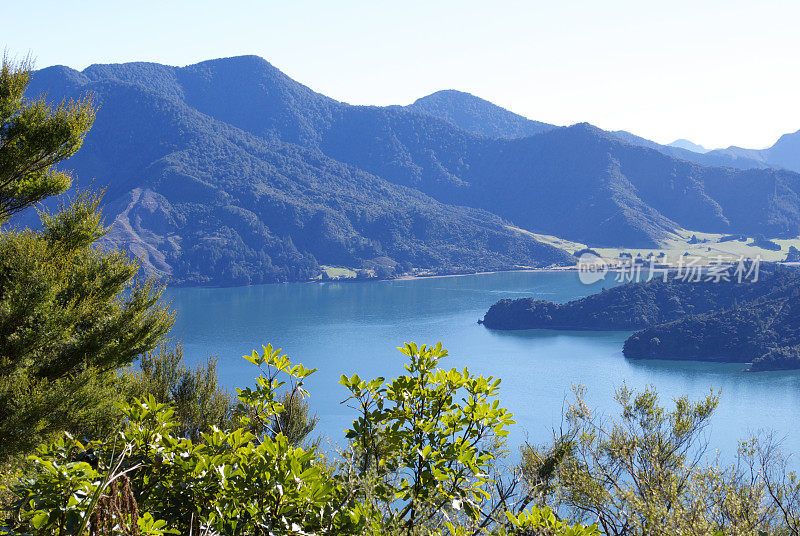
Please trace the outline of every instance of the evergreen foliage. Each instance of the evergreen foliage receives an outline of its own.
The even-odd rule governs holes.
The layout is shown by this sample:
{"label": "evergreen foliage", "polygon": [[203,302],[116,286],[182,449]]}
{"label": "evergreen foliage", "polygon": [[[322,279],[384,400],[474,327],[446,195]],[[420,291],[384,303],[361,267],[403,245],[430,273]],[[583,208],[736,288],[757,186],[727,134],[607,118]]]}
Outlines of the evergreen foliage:
{"label": "evergreen foliage", "polygon": [[[151,282],[135,283],[138,267],[123,252],[104,252],[93,245],[109,230],[101,223],[98,195],[80,194],[58,212],[42,212],[40,230],[0,228],[0,439],[0,463],[17,453],[28,451],[50,435],[65,429],[77,434],[107,432],[113,427],[114,401],[118,400],[115,371],[156,346],[172,324],[172,316],[159,301],[161,290]],[[42,101],[28,101],[22,96],[30,75],[27,65],[15,65],[4,59],[0,81],[0,224],[7,223],[7,218],[48,196],[67,189],[71,177],[54,166],[76,152],[92,122],[94,110],[90,102],[66,103],[52,110]]]}
{"label": "evergreen foliage", "polygon": [[197,440],[203,432],[209,432],[214,427],[229,429],[234,421],[235,404],[233,394],[220,386],[217,371],[217,360],[211,358],[193,368],[187,367],[184,362],[182,345],[162,343],[159,347],[144,354],[138,361],[138,369],[129,370],[120,374],[125,387],[126,399],[153,396],[158,403],[170,404],[174,410],[174,417],[176,424],[175,432],[182,437]]}
{"label": "evergreen foliage", "polygon": [[64,102],[54,110],[43,98],[32,101],[26,99],[25,94],[31,75],[31,63],[16,65],[4,57],[0,69],[0,225],[6,223],[11,216],[44,199],[65,192],[71,184],[71,175],[55,168],[56,164],[72,156],[80,147],[94,120],[95,109],[89,99],[76,102]]}

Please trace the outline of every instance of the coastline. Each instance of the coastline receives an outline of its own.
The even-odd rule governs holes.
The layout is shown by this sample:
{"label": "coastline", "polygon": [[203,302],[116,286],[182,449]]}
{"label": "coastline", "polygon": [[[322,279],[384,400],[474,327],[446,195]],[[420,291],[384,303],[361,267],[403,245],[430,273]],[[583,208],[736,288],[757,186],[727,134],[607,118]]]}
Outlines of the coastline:
{"label": "coastline", "polygon": [[[516,273],[539,272],[564,272],[577,271],[577,265],[576,266],[537,268],[526,268],[503,270],[496,270],[467,273],[438,274],[424,275],[404,275],[399,277],[387,279],[363,279],[358,281],[404,281],[420,279],[446,278],[453,277],[461,277],[479,275],[484,275],[500,273]],[[339,281],[347,281],[345,280],[336,280]]]}
{"label": "coastline", "polygon": [[[167,284],[168,287],[177,288],[229,288],[243,286],[273,285],[297,283],[356,283],[371,282],[404,281],[439,278],[460,277],[501,273],[524,273],[528,272],[539,273],[579,272],[578,264],[560,267],[551,267],[502,269],[464,273],[420,274],[405,274],[398,277],[388,278],[372,278],[344,277],[325,280],[319,279],[311,279],[262,283],[254,285],[171,285]],[[612,266],[608,268],[607,273],[615,273],[621,270],[621,266]],[[678,270],[677,266],[670,265],[665,269],[671,272]],[[800,263],[788,263],[778,262],[777,264],[800,265]],[[766,264],[772,264],[772,261],[761,261]]]}

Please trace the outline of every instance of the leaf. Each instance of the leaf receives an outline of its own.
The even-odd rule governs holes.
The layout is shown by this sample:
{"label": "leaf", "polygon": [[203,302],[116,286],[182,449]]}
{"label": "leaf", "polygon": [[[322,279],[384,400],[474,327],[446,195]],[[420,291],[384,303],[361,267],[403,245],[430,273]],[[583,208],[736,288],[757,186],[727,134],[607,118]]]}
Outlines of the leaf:
{"label": "leaf", "polygon": [[49,515],[45,512],[37,512],[31,519],[31,523],[34,528],[38,530],[42,528],[49,520]]}
{"label": "leaf", "polygon": [[261,357],[254,349],[251,355],[243,355],[242,357],[246,360],[255,365],[259,365],[261,361]]}

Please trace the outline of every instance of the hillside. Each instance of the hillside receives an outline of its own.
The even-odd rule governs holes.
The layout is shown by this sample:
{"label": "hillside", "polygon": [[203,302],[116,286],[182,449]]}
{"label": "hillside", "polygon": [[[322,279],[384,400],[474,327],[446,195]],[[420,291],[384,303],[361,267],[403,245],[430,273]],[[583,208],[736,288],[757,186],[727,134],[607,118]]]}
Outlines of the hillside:
{"label": "hillside", "polygon": [[625,341],[623,354],[630,358],[718,361],[742,363],[752,363],[751,370],[766,370],[800,368],[800,271],[794,268],[763,266],[757,281],[707,281],[695,282],[655,280],[643,283],[629,283],[580,299],[561,304],[529,298],[499,301],[488,310],[482,322],[489,329],[615,330],[626,331],[638,330]]}
{"label": "hillside", "polygon": [[688,316],[669,323],[652,326],[635,333],[625,341],[623,352],[627,358],[668,359],[697,360],[748,363],[751,371],[794,369],[800,368],[800,297],[796,290],[775,300],[759,300],[755,303],[748,303],[723,311]]}
{"label": "hillside", "polygon": [[108,240],[146,254],[147,267],[185,284],[229,284],[306,279],[320,273],[319,265],[341,265],[390,275],[414,268],[442,272],[572,263],[569,256],[510,226],[599,246],[652,247],[678,227],[710,232],[787,237],[800,236],[800,175],[786,171],[702,166],[631,142],[586,124],[555,128],[513,140],[500,137],[535,124],[477,98],[452,91],[418,100],[420,111],[394,107],[352,106],[330,99],[293,80],[261,58],[246,56],[208,61],[181,68],[145,63],[94,65],[81,72],[58,66],[36,72],[29,95],[44,94],[56,101],[92,92],[101,108],[96,125],[78,156],[68,162],[84,185],[95,176],[95,185],[106,187],[106,214],[120,222]]}
{"label": "hillside", "polygon": [[489,137],[511,139],[526,137],[557,128],[553,125],[528,119],[485,100],[464,92],[453,90],[443,90],[421,98],[404,108],[409,110],[443,119],[466,131]]}
{"label": "hillside", "polygon": [[765,160],[769,165],[793,170],[800,171],[800,131],[783,135],[773,146],[763,151]]}
{"label": "hillside", "polygon": [[520,228],[599,246],[653,247],[676,227],[722,233],[762,234],[775,237],[800,235],[800,175],[788,171],[708,167],[667,156],[659,151],[623,142],[615,136],[587,124],[555,129],[526,138],[510,140],[478,138],[443,122],[394,109],[351,107],[338,110],[328,131],[322,133],[319,148],[334,159],[348,163],[398,184],[414,187],[443,202],[470,206],[487,210],[509,220]]}
{"label": "hillside", "polygon": [[[421,98],[409,105],[405,109],[444,119],[463,130],[493,138],[516,139],[530,136],[558,128],[554,125],[528,119],[471,94],[455,90],[443,90]],[[796,143],[788,143],[789,151],[777,149],[775,157],[769,158],[766,151],[756,151],[732,147],[727,150],[709,150],[688,140],[680,139],[666,145],[660,144],[626,131],[612,131],[615,136],[628,143],[657,150],[671,157],[710,166],[730,167],[740,169],[760,169],[772,167],[800,171],[800,162],[792,156],[799,153],[796,149]],[[793,135],[785,135],[781,140],[791,137]]]}
{"label": "hillside", "polygon": [[732,146],[725,149],[717,149],[706,154],[711,157],[719,157],[735,159],[741,162],[755,162],[761,167],[768,167],[781,168],[800,172],[800,131],[782,135],[776,143],[769,148],[757,150]]}
{"label": "hillside", "polygon": [[[539,266],[571,262],[568,254],[509,229],[500,218],[479,210],[445,205],[413,189],[401,187],[297,145],[277,141],[273,135],[255,136],[191,108],[166,90],[164,71],[151,70],[158,93],[118,79],[93,81],[77,77],[76,87],[65,88],[64,96],[93,92],[102,110],[80,153],[68,163],[85,185],[95,175],[95,186],[106,187],[105,214],[116,221],[111,234],[103,240],[107,244],[126,247],[142,258],[147,272],[168,277],[172,283],[227,285],[310,279],[319,275],[321,264],[363,268],[384,277],[416,268],[446,272],[511,268],[517,264]],[[95,77],[98,69],[90,67],[89,74]],[[304,134],[298,126],[298,138]]]}

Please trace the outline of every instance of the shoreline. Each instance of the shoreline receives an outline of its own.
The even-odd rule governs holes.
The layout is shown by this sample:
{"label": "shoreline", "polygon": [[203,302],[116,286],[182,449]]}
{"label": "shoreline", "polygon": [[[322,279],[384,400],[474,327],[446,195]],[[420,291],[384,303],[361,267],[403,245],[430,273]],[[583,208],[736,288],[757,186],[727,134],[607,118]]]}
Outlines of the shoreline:
{"label": "shoreline", "polygon": [[577,271],[577,265],[560,268],[527,268],[504,270],[497,270],[466,273],[439,274],[423,275],[405,275],[393,278],[341,278],[325,280],[319,279],[309,279],[290,281],[281,281],[261,283],[246,285],[170,285],[167,283],[167,288],[180,289],[196,288],[213,289],[236,288],[254,287],[266,285],[309,284],[336,283],[359,283],[405,281],[440,278],[461,277],[502,273],[539,272],[554,272],[552,273]]}
{"label": "shoreline", "polygon": [[[549,272],[557,273],[564,272],[577,271],[577,265],[557,268],[527,268],[504,270],[496,270],[467,273],[440,274],[428,275],[404,275],[399,277],[388,279],[363,279],[359,281],[404,281],[422,279],[444,278],[455,277],[462,277],[480,275],[486,275],[500,273],[517,273],[540,272],[544,273]],[[345,280],[335,280],[338,281],[347,281]]]}
{"label": "shoreline", "polygon": [[[383,282],[398,281],[407,281],[440,278],[461,277],[502,273],[552,273],[579,272],[578,264],[569,266],[557,267],[503,269],[465,273],[452,273],[420,275],[408,274],[392,278],[359,278],[355,277],[324,280],[320,279],[311,279],[291,281],[283,281],[253,284],[249,285],[229,285],[225,286],[215,285],[167,285],[168,288],[232,288],[268,285],[294,284],[345,283]],[[760,261],[764,264],[777,264],[795,266],[800,266],[800,262],[793,263],[770,261]],[[608,268],[607,273],[615,273],[623,269],[619,266],[612,266]],[[667,265],[666,270],[670,272],[677,270],[677,266]],[[700,269],[708,266],[699,265]]]}

